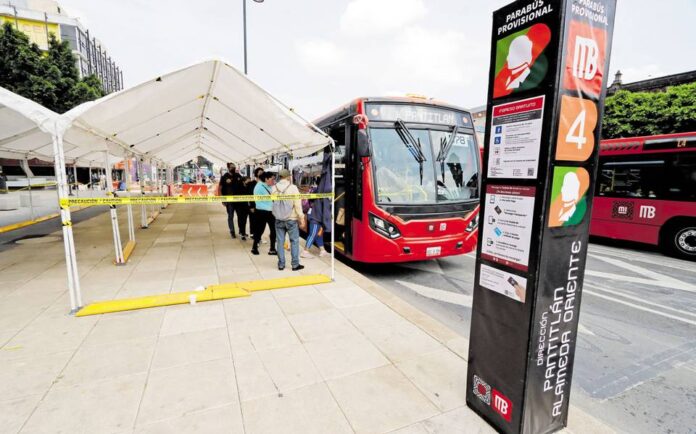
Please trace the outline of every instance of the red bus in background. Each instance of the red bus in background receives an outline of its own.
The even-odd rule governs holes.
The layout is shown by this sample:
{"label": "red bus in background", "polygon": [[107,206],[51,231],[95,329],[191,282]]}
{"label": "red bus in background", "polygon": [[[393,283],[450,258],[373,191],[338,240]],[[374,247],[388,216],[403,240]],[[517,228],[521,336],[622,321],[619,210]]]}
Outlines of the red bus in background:
{"label": "red bus in background", "polygon": [[475,249],[477,239],[480,167],[479,150],[470,113],[462,109],[423,98],[390,98],[359,98],[314,122],[336,142],[336,197],[335,234],[337,251],[352,260],[367,263],[385,263],[415,261],[466,253]]}
{"label": "red bus in background", "polygon": [[602,141],[600,147],[598,178],[594,201],[591,225],[591,235],[650,244],[660,246],[666,253],[696,261],[696,132],[665,135],[615,139]]}

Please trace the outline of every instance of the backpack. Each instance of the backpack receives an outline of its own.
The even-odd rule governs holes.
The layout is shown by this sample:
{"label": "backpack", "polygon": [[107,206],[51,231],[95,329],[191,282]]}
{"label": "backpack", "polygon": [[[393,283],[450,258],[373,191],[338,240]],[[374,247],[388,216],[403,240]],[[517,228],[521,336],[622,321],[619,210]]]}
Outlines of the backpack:
{"label": "backpack", "polygon": [[[290,200],[274,200],[272,206],[272,213],[274,217],[278,220],[285,221],[289,220],[293,210],[293,202]],[[285,194],[292,184],[290,182],[289,184],[282,193],[277,187],[274,189],[276,193],[281,195]]]}

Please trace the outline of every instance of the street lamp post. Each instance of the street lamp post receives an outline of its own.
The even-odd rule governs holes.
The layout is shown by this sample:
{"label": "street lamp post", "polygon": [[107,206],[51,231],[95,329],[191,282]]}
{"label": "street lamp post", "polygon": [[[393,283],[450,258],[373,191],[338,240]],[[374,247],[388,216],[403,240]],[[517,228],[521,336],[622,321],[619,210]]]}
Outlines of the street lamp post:
{"label": "street lamp post", "polygon": [[[247,0],[242,0],[243,6],[243,30],[244,52],[244,72],[246,76],[248,71],[247,66],[247,36],[246,13],[246,8]],[[254,0],[254,2],[259,3],[263,3],[265,0]]]}

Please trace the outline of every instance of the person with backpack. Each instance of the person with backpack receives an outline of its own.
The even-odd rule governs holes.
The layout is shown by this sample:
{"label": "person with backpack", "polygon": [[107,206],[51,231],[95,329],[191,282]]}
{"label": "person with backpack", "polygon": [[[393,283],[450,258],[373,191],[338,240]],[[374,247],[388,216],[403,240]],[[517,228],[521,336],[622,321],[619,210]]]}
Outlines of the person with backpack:
{"label": "person with backpack", "polygon": [[[302,204],[300,199],[293,200],[279,200],[273,201],[272,210],[276,221],[275,225],[277,234],[278,269],[282,271],[285,267],[285,252],[283,248],[286,232],[289,236],[291,248],[291,263],[293,272],[301,270],[305,267],[300,264],[300,255],[299,230],[301,225],[304,225],[304,214],[302,208]],[[272,194],[277,195],[300,195],[298,188],[292,183],[290,170],[283,169],[279,171],[280,181],[273,187]]]}
{"label": "person with backpack", "polygon": [[[254,206],[253,241],[253,246],[250,252],[255,255],[259,255],[258,247],[267,224],[270,230],[270,246],[269,255],[277,255],[276,246],[276,234],[275,219],[272,212],[273,208],[273,201],[256,201]],[[253,191],[254,195],[262,196],[271,195],[274,182],[274,174],[269,172],[261,172],[259,175],[259,180],[256,184]]]}

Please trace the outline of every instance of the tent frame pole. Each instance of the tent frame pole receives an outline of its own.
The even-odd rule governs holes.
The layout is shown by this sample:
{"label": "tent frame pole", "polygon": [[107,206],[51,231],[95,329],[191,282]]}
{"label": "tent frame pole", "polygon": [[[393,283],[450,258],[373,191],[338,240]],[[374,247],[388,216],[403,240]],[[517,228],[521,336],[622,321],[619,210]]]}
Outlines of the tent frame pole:
{"label": "tent frame pole", "polygon": [[[144,184],[143,173],[143,162],[142,158],[137,158],[136,165],[136,169],[138,176],[141,194],[141,196],[145,196]],[[141,229],[148,229],[147,214],[147,205],[142,204],[141,207]]]}
{"label": "tent frame pole", "polygon": [[[110,208],[110,216],[112,224],[112,230],[115,252],[115,264],[124,264],[124,260],[123,251],[121,242],[116,205],[112,205]],[[106,189],[109,196],[113,195],[113,185],[111,167],[109,161],[109,156],[108,151],[105,151],[106,183]]]}
{"label": "tent frame pole", "polygon": [[331,199],[331,243],[331,277],[332,281],[335,281],[335,221],[336,217],[335,210],[335,198],[336,194],[335,189],[335,156],[336,150],[335,145],[335,141],[331,139],[332,176],[332,192],[333,196]]}
{"label": "tent frame pole", "polygon": [[[70,209],[61,207],[60,210],[63,236],[66,264],[67,271],[68,289],[71,309],[70,314],[76,313],[82,306],[79,277],[77,266]],[[64,155],[63,142],[62,134],[54,132],[52,139],[53,143],[54,159],[57,188],[59,200],[68,198],[69,194]]]}
{"label": "tent frame pole", "polygon": [[[124,154],[124,174],[126,191],[129,197],[131,195],[130,188],[131,183],[130,174],[130,168],[132,159],[129,153],[126,151]],[[131,204],[127,204],[127,215],[129,235],[129,241],[135,241],[135,234],[133,212]]]}

